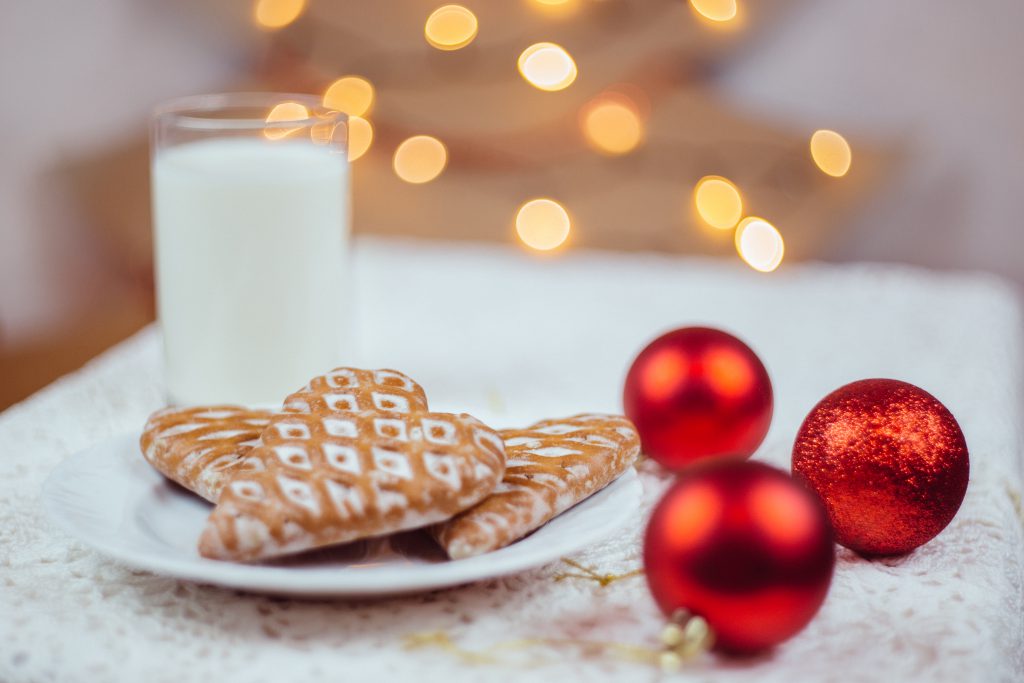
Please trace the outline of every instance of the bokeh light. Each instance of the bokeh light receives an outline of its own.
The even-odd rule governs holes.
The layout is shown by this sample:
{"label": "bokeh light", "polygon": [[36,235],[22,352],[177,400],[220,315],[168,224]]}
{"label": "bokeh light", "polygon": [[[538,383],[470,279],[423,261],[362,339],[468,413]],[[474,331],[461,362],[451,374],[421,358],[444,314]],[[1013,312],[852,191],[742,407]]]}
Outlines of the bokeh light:
{"label": "bokeh light", "polygon": [[264,28],[274,30],[282,28],[294,22],[301,14],[305,8],[306,0],[257,0],[254,7],[253,16],[256,24]]}
{"label": "bokeh light", "polygon": [[[303,105],[295,102],[283,102],[274,106],[268,114],[265,120],[266,124],[279,124],[292,121],[303,121],[310,118],[309,110]],[[268,139],[275,140],[283,138],[301,129],[301,126],[272,125],[264,129],[263,133]]]}
{"label": "bokeh light", "polygon": [[810,149],[812,158],[817,166],[826,174],[835,177],[844,176],[849,170],[852,160],[852,152],[850,146],[843,136],[832,130],[822,129],[815,132],[812,136],[810,142]]}
{"label": "bokeh light", "polygon": [[719,22],[726,22],[735,18],[737,14],[737,5],[736,0],[690,0],[691,6],[702,16],[712,21]]}
{"label": "bokeh light", "polygon": [[775,270],[782,262],[784,255],[784,242],[780,233],[773,225],[761,218],[755,217],[747,217],[740,222],[735,234],[735,240],[736,248],[741,258],[752,268],[761,272],[770,272]]}
{"label": "bokeh light", "polygon": [[438,49],[448,51],[460,49],[470,44],[477,35],[478,27],[478,21],[475,15],[465,7],[453,4],[440,7],[429,16],[424,26],[424,35],[429,44]]}
{"label": "bokeh light", "polygon": [[417,135],[407,139],[400,144],[394,153],[393,166],[396,173],[403,181],[415,184],[426,183],[436,178],[444,169],[447,163],[447,150],[441,141],[433,137],[425,135]]}
{"label": "bokeh light", "polygon": [[539,251],[547,251],[555,249],[563,244],[569,236],[571,223],[568,213],[562,205],[552,199],[538,198],[526,202],[518,210],[515,221],[517,235],[526,246]]}
{"label": "bokeh light", "polygon": [[369,121],[359,116],[351,115],[348,118],[348,160],[353,161],[361,157],[367,152],[371,145],[373,140],[373,128]]}
{"label": "bokeh light", "polygon": [[705,176],[699,180],[694,189],[694,204],[699,215],[708,225],[721,230],[728,230],[735,226],[743,214],[743,201],[738,189],[732,182],[722,176]]}
{"label": "bokeh light", "polygon": [[375,96],[375,89],[369,81],[359,76],[349,75],[340,78],[333,82],[326,90],[323,97],[323,105],[327,108],[343,112],[351,116],[365,116],[372,107]]}
{"label": "bokeh light", "polygon": [[581,115],[581,125],[584,137],[590,146],[600,152],[611,155],[621,155],[632,151],[642,142],[644,135],[644,127],[637,106],[627,96],[617,93],[610,93],[599,96],[584,106]]}
{"label": "bokeh light", "polygon": [[549,91],[557,91],[567,88],[577,77],[577,68],[573,59],[565,49],[553,43],[544,42],[532,45],[522,52],[518,60],[518,68],[523,77],[532,85],[542,90]]}
{"label": "bokeh light", "polygon": [[573,15],[580,9],[581,4],[581,0],[532,0],[532,3],[536,9],[548,16],[561,18]]}

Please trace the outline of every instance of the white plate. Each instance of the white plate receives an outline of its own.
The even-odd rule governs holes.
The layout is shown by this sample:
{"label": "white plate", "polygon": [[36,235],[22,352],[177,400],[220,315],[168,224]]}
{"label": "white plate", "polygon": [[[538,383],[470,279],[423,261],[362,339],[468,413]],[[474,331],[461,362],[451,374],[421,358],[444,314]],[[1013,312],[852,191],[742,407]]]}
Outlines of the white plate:
{"label": "white plate", "polygon": [[207,560],[198,555],[195,544],[212,505],[164,479],[140,457],[136,435],[121,435],[67,459],[47,478],[42,496],[45,509],[53,520],[72,535],[101,552],[128,565],[160,574],[240,589],[284,595],[363,597],[407,593],[453,586],[509,574],[547,564],[613,534],[639,506],[642,487],[633,468],[605,488],[525,538],[505,548],[478,557],[455,561],[444,559],[439,548],[421,532],[345,545],[270,564],[250,565]]}

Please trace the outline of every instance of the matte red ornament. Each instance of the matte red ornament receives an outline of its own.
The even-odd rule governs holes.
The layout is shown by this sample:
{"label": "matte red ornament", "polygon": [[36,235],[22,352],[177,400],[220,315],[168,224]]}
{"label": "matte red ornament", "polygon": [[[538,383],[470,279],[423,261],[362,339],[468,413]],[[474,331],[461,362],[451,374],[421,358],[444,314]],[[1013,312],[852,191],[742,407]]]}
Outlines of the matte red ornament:
{"label": "matte red ornament", "polygon": [[867,379],[847,385],[826,396],[808,415],[798,433],[792,456],[793,475],[819,494],[825,504],[839,543],[866,556],[904,554],[932,539],[952,521],[965,496],[969,477],[969,455],[964,436],[955,418],[938,399],[914,385],[891,379]]}
{"label": "matte red ornament", "polygon": [[706,462],[684,472],[655,508],[645,534],[644,559],[647,580],[655,600],[667,616],[682,608],[705,619],[714,633],[716,649],[748,654],[776,645],[800,631],[818,611],[827,594],[834,568],[835,550],[826,514],[818,498],[793,481],[786,473],[760,463],[732,460]]}
{"label": "matte red ornament", "polygon": [[624,390],[624,411],[638,429],[644,451],[667,468],[678,470],[701,458],[725,456],[746,458],[753,454],[768,432],[773,410],[773,394],[770,379],[764,365],[747,345],[730,334],[712,328],[692,327],[672,331],[654,340],[638,355],[627,374]]}

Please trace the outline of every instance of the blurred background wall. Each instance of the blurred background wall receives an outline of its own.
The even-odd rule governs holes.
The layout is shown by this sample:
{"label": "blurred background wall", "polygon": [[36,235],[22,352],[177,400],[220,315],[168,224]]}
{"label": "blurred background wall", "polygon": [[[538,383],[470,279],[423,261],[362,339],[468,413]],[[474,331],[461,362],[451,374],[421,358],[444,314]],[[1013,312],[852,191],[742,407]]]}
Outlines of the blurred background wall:
{"label": "blurred background wall", "polygon": [[[376,85],[373,146],[355,163],[355,229],[360,232],[516,242],[511,219],[523,198],[558,195],[574,218],[571,247],[646,249],[728,256],[732,240],[696,225],[691,210],[693,184],[705,174],[722,174],[735,181],[753,211],[770,219],[786,238],[786,265],[806,259],[903,261],[932,267],[986,269],[1024,284],[1019,202],[1024,168],[1020,74],[1024,48],[1016,33],[1024,21],[1024,5],[1014,2],[771,0],[738,0],[740,14],[734,22],[708,22],[685,0],[574,0],[553,11],[543,0],[463,1],[480,19],[480,34],[468,48],[451,53],[434,50],[423,39],[424,20],[442,2],[389,0],[373,3],[310,0],[282,27],[258,26],[252,1],[44,0],[8,4],[0,29],[0,144],[0,405],[9,404],[149,322],[153,316],[147,209],[146,118],[155,103],[175,96],[215,90],[258,88],[321,92],[338,76],[357,73]],[[579,117],[608,93],[626,95],[644,129],[643,142],[625,154],[601,152],[577,131]],[[578,81],[560,93],[544,93],[525,84],[513,65],[520,49],[544,39],[564,44],[579,66]],[[448,144],[449,166],[438,180],[420,187],[403,184],[392,171],[392,153],[404,136],[430,131]],[[816,173],[806,154],[808,138],[818,128],[839,130],[854,149],[849,177],[837,179]]]}
{"label": "blurred background wall", "polygon": [[804,4],[776,26],[774,34],[724,72],[719,84],[737,104],[775,118],[893,141],[907,152],[902,164],[820,256],[832,260],[895,260],[942,268],[974,268],[994,271],[1021,284],[1024,280],[1024,228],[1021,221],[1021,190],[1024,183],[1024,129],[1022,125],[1024,46],[1018,31],[1024,23],[1024,4],[1010,1],[959,3],[952,0],[925,0],[836,2],[821,0]]}

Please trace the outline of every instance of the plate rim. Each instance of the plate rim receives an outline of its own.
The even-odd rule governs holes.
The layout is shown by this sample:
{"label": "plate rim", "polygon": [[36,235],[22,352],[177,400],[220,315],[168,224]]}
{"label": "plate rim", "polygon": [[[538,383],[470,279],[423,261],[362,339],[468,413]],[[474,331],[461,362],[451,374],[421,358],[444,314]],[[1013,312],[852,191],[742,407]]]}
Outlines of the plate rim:
{"label": "plate rim", "polygon": [[[137,443],[138,434],[125,432],[107,438],[64,458],[48,475],[42,487],[41,503],[49,520],[70,536],[103,555],[134,569],[139,569],[161,576],[236,589],[290,596],[368,597],[424,592],[489,580],[544,566],[610,537],[619,530],[640,506],[643,487],[633,465],[609,484],[561,514],[569,514],[579,505],[599,501],[616,493],[629,499],[629,507],[614,517],[613,521],[587,533],[577,534],[574,546],[553,557],[539,549],[516,547],[518,543],[475,557],[421,566],[415,572],[415,577],[400,576],[401,584],[390,587],[381,586],[383,568],[316,567],[294,572],[294,568],[218,561],[204,558],[178,558],[154,556],[152,552],[104,540],[71,520],[65,513],[59,491],[68,487],[68,475],[80,468],[81,458],[113,458],[130,443]],[[496,567],[493,559],[500,554]],[[119,458],[127,466],[127,459]]]}

